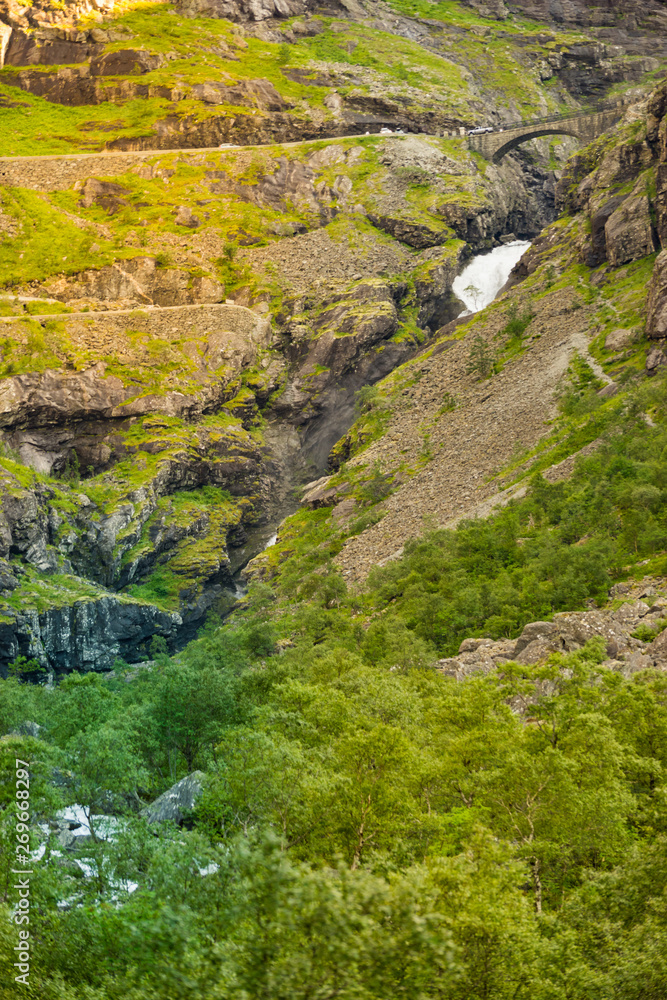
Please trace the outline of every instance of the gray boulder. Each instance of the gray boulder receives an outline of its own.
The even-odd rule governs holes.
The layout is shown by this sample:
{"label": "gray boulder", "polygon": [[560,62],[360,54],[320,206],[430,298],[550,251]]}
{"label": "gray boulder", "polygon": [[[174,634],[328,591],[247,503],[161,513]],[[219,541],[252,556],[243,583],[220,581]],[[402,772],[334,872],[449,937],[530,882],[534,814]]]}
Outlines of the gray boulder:
{"label": "gray boulder", "polygon": [[637,338],[637,335],[634,329],[616,329],[606,335],[604,346],[606,350],[620,351],[625,349],[632,345]]}
{"label": "gray boulder", "polygon": [[648,376],[652,376],[656,374],[660,368],[664,368],[667,363],[667,354],[663,351],[654,346],[648,353],[645,364],[645,370]]}
{"label": "gray boulder", "polygon": [[611,215],[605,226],[605,236],[608,258],[612,266],[617,266],[652,254],[656,250],[651,217],[649,201],[646,195],[627,198]]}
{"label": "gray boulder", "polygon": [[203,791],[203,772],[197,770],[182,779],[142,810],[142,815],[150,823],[174,822],[179,825],[183,822],[184,814],[191,811],[200,799]]}

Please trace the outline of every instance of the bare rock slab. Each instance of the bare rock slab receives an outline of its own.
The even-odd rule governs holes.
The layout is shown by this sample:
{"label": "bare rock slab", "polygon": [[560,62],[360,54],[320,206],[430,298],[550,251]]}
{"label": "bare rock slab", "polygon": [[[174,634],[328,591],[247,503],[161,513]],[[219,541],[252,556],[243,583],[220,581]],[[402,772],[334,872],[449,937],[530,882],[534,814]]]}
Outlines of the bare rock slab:
{"label": "bare rock slab", "polygon": [[202,795],[204,774],[200,771],[195,771],[183,778],[160,796],[142,811],[142,815],[151,823],[173,822],[180,825],[183,821],[186,813],[192,811]]}

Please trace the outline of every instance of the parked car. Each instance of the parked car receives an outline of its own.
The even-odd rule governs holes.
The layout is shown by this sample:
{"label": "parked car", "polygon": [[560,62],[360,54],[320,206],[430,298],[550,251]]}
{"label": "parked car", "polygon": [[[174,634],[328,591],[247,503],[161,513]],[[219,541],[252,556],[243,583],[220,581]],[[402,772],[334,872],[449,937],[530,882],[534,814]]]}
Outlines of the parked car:
{"label": "parked car", "polygon": [[494,131],[493,127],[488,126],[484,127],[479,126],[472,129],[468,131],[468,135],[474,135],[490,133]]}
{"label": "parked car", "polygon": [[380,130],[380,134],[383,135],[388,135],[393,134],[392,130],[386,127],[382,127]]}

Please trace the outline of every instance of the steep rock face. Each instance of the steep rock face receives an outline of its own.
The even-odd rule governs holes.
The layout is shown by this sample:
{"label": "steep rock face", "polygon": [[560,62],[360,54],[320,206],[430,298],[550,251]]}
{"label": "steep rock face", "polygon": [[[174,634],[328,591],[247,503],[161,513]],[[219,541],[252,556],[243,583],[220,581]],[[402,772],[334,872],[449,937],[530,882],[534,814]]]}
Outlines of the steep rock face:
{"label": "steep rock face", "polygon": [[500,165],[489,164],[485,169],[484,182],[484,196],[471,205],[465,199],[444,201],[436,207],[437,213],[455,233],[472,248],[481,250],[493,246],[501,234],[512,233],[523,239],[531,239],[553,220],[555,213],[555,184],[553,173],[533,164],[521,162],[507,156]]}
{"label": "steep rock face", "polygon": [[[127,454],[113,435],[130,421],[155,413],[195,421],[215,411],[239,391],[235,380],[271,343],[272,329],[267,319],[240,305],[220,305],[169,310],[165,313],[149,312],[65,317],[61,368],[16,375],[0,380],[0,421],[5,441],[21,452],[22,457],[40,472],[57,471],[75,439],[83,444],[77,459],[81,468],[97,472]],[[25,340],[25,330],[20,320],[5,325],[6,334],[18,344]],[[167,368],[164,378],[156,377],[155,366],[159,354]],[[112,366],[102,360],[89,364],[94,355],[108,357],[112,351],[116,356]],[[72,372],[87,360],[88,368]]]}
{"label": "steep rock face", "polygon": [[[594,282],[606,282],[616,268],[650,258],[665,245],[666,233],[659,208],[664,200],[663,181],[665,153],[656,126],[652,133],[652,115],[645,116],[647,104],[639,105],[639,119],[634,112],[631,119],[615,138],[611,137],[573,158],[559,185],[558,196],[560,203],[569,211],[582,214],[589,226],[578,226],[566,252],[557,232],[551,231],[539,237],[512,272],[509,284],[516,284],[535,272],[557,248],[594,270]],[[646,358],[646,370],[651,375],[666,362],[662,349],[667,332],[665,317],[667,298],[667,275],[663,251],[656,259],[647,289],[646,307],[636,330],[643,330],[649,338],[663,342]],[[664,134],[667,119],[663,116],[659,119],[660,135]],[[664,87],[657,94],[664,98]]]}
{"label": "steep rock face", "polygon": [[[78,488],[44,486],[23,487],[6,475],[0,485],[2,503],[0,561],[0,613],[6,620],[6,638],[0,660],[5,665],[19,654],[46,658],[52,669],[106,669],[117,655],[129,660],[146,658],[139,647],[155,633],[167,637],[172,647],[190,638],[212,605],[222,597],[224,588],[234,587],[227,549],[244,537],[243,522],[257,518],[257,508],[271,510],[271,475],[258,448],[243,457],[231,440],[221,461],[201,460],[185,453],[158,464],[156,476],[144,487],[123,493],[122,482],[108,480],[108,488],[118,499],[104,505],[88,499],[85,483]],[[116,590],[142,582],[154,571],[168,566],[171,591],[148,592],[146,600],[132,602],[104,596],[103,586]],[[178,607],[179,613],[164,611],[145,601],[153,599]],[[30,610],[35,601],[41,607],[52,602],[56,607],[43,612]],[[23,618],[15,612],[17,594],[26,608]],[[43,644],[27,648],[29,633]],[[63,637],[70,629],[72,639],[68,644]],[[107,619],[115,618],[114,628],[109,630]],[[76,596],[82,591],[87,595],[82,603]],[[88,636],[89,649],[78,636]],[[103,652],[111,647],[110,662]]]}
{"label": "steep rock face", "polygon": [[646,329],[648,337],[658,340],[664,340],[667,336],[667,250],[663,250],[657,257],[649,289],[647,305],[647,324]]}
{"label": "steep rock face", "polygon": [[304,311],[305,300],[293,300],[293,313],[281,329],[286,340],[285,352],[290,362],[290,373],[284,390],[273,405],[272,412],[298,426],[307,425],[306,451],[321,465],[334,443],[347,428],[352,419],[355,392],[363,385],[377,381],[414,352],[414,343],[396,343],[392,339],[398,330],[400,302],[406,291],[406,285],[399,283],[392,285],[380,280],[360,282],[350,292],[323,300],[315,316]]}
{"label": "steep rock face", "polygon": [[656,248],[648,196],[639,195],[624,200],[608,219],[604,228],[606,249],[610,265],[615,266],[639,259],[652,253]]}
{"label": "steep rock face", "polygon": [[[99,474],[108,469],[113,502],[102,502],[84,481],[78,486],[22,485],[8,474],[2,486],[1,554],[9,560],[1,583],[7,594],[25,585],[19,570],[23,565],[44,574],[67,574],[114,589],[135,585],[168,566],[181,615],[173,633],[182,643],[233,580],[227,548],[244,543],[244,526],[261,514],[270,515],[283,495],[281,462],[242,429],[253,424],[258,406],[276,389],[282,368],[277,359],[238,395],[238,377],[272,344],[270,324],[253,311],[232,305],[143,313],[64,317],[65,343],[106,352],[108,342],[126,363],[115,375],[102,361],[83,371],[52,370],[9,377],[0,383],[1,418],[6,442],[40,471],[67,475],[74,456],[75,467]],[[284,390],[265,415],[308,430],[305,454],[320,464],[353,418],[355,390],[384,376],[416,349],[413,340],[395,341],[408,284],[366,280],[317,302],[293,302],[293,310],[305,309],[301,325],[295,317],[279,328],[288,372]],[[158,333],[164,340],[167,323],[173,323],[172,342],[181,345],[184,331],[189,336],[178,376],[166,379],[181,388],[158,386],[146,393],[141,365],[150,366],[150,352],[143,358],[136,342],[138,328],[148,340]],[[457,258],[438,250],[444,259],[432,261],[416,282],[418,300],[427,311],[447,293],[457,269]],[[233,505],[230,511],[191,505],[185,518],[173,498],[211,487],[225,491]],[[57,648],[46,644],[49,664],[60,670],[69,662],[78,669],[90,661],[78,647]],[[144,471],[136,488],[124,488],[116,467],[127,460]],[[7,657],[25,649],[20,622],[12,625]],[[138,643],[128,638],[119,655],[136,659]],[[77,619],[65,615],[59,628],[75,627]],[[91,629],[102,622],[99,616],[86,620]],[[126,346],[123,340],[127,326],[134,329]]]}
{"label": "steep rock face", "polygon": [[613,27],[620,21],[624,22],[626,27],[632,29],[638,26],[655,28],[667,26],[667,14],[660,0],[509,0],[508,9],[519,12],[528,17],[563,24],[572,24],[584,26],[604,26]]}
{"label": "steep rock face", "polygon": [[[617,140],[603,139],[571,160],[557,188],[557,202],[561,207],[574,212],[586,211],[590,222],[591,236],[581,253],[588,266],[596,267],[607,261],[614,267],[649,255],[658,249],[666,234],[664,222],[665,183],[666,179],[664,137],[667,90],[663,85],[648,100],[631,108]],[[650,193],[650,179],[653,180],[655,193]]]}
{"label": "steep rock face", "polygon": [[[39,485],[32,488],[22,487],[6,476],[3,481],[2,512],[0,516],[1,551],[3,556],[21,556],[26,563],[43,572],[53,572],[59,566],[107,586],[121,586],[138,576],[151,557],[154,563],[162,553],[171,549],[182,539],[205,535],[209,526],[207,515],[202,511],[197,518],[177,527],[168,525],[168,507],[158,522],[153,521],[150,551],[138,553],[139,566],[126,557],[141,540],[144,526],[160,507],[160,500],[182,490],[192,490],[205,486],[215,486],[241,498],[254,497],[256,503],[269,482],[262,483],[262,455],[258,449],[233,448],[232,441],[227,441],[220,460],[197,458],[186,452],[172,456],[158,464],[156,473],[146,486],[123,493],[120,483],[117,492],[122,494],[111,508],[96,504],[83,493]],[[220,555],[224,563],[224,534]],[[252,510],[253,504],[247,501],[242,507]]]}
{"label": "steep rock face", "polygon": [[430,261],[426,262],[415,274],[415,294],[420,306],[417,318],[418,326],[433,332],[458,316],[460,312],[460,302],[452,291],[453,282],[461,268],[464,256],[463,247],[458,250],[433,254]]}
{"label": "steep rock face", "polygon": [[29,609],[12,615],[4,612],[0,627],[0,672],[6,676],[6,666],[20,655],[38,661],[41,666],[52,672],[66,670],[110,670],[117,657],[132,662],[147,658],[150,639],[156,635],[163,637],[170,645],[183,621],[178,614],[161,611],[154,606],[120,599],[110,595],[94,599],[80,600],[69,606],[50,608],[42,613]]}
{"label": "steep rock face", "polygon": [[[573,45],[559,46],[545,60],[572,96],[590,101],[600,97],[614,84],[626,81],[640,83],[646,74],[657,69],[667,53],[667,11],[660,0],[556,0],[508,0],[507,7],[513,13],[548,23],[558,28],[585,29],[589,37]],[[470,6],[477,8],[477,0],[466,0]]]}
{"label": "steep rock face", "polygon": [[[52,599],[70,608],[77,591],[89,581],[115,590],[140,581],[169,562],[171,594],[161,594],[182,610],[177,622],[171,619],[169,638],[185,638],[232,580],[226,547],[261,510],[271,511],[272,481],[279,473],[265,457],[260,443],[243,426],[246,414],[256,413],[256,398],[250,390],[239,396],[240,376],[272,340],[270,323],[250,310],[235,305],[170,311],[160,317],[149,313],[69,321],[64,343],[90,357],[91,347],[104,354],[110,341],[129,364],[110,375],[101,362],[82,372],[56,370],[15,376],[0,382],[5,443],[18,452],[26,463],[53,477],[45,483],[17,463],[9,462],[0,485],[0,555],[8,560],[0,577],[0,587],[8,598],[14,590],[24,595],[28,607],[39,588],[31,573],[66,575],[72,583]],[[171,324],[172,343],[180,345],[184,332],[188,338],[180,362],[156,380],[150,345],[157,333],[165,350],[165,321]],[[119,655],[135,657],[136,650],[160,616],[154,607],[135,642],[132,620],[119,613]],[[49,662],[61,670],[71,653],[71,667],[82,668],[88,654],[74,645],[57,654],[48,646]],[[93,473],[109,470],[96,480],[72,485],[72,469]],[[256,381],[257,398],[276,389],[270,373]],[[86,619],[102,647],[102,617]],[[77,629],[78,618],[69,617],[59,627]],[[24,641],[17,639],[6,648],[23,653]],[[2,612],[14,619],[11,602]],[[130,604],[133,615],[146,604]],[[47,602],[54,589],[46,580]],[[143,355],[141,328],[148,352]]]}
{"label": "steep rock face", "polygon": [[299,119],[287,112],[276,112],[256,118],[245,115],[234,117],[228,115],[206,118],[191,114],[168,115],[156,122],[154,129],[148,136],[124,137],[107,141],[106,148],[132,151],[156,149],[160,150],[214,147],[224,144],[253,145],[297,142],[366,133],[369,124],[376,133],[381,127],[402,128],[410,132],[438,134],[460,127],[463,123],[461,119],[445,112],[411,109],[398,115],[392,112],[366,116],[344,111],[334,119],[319,120],[314,117],[310,120]]}
{"label": "steep rock face", "polygon": [[[666,263],[667,227],[667,86],[663,84],[654,91],[647,100],[631,109],[617,137],[604,139],[573,158],[558,187],[557,197],[562,206],[574,212],[585,212],[590,222],[590,236],[578,242],[580,258],[590,267],[598,268],[605,264],[615,267],[650,256],[662,248],[656,259],[648,290],[645,331],[649,338],[663,342],[647,356],[646,369],[650,375],[664,365],[666,356],[662,350],[667,333],[667,267]],[[546,248],[539,241],[521,264],[521,274],[532,273]]]}

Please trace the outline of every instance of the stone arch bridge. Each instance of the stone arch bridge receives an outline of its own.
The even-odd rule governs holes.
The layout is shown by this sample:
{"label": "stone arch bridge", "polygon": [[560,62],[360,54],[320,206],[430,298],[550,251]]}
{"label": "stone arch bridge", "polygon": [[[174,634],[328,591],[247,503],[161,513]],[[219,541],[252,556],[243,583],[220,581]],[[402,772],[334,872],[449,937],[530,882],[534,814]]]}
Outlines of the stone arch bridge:
{"label": "stone arch bridge", "polygon": [[627,104],[624,100],[573,114],[553,116],[522,122],[483,134],[468,137],[469,148],[495,163],[499,163],[506,154],[524,142],[542,136],[556,134],[569,135],[578,139],[584,144],[591,142],[614,125],[621,117]]}

